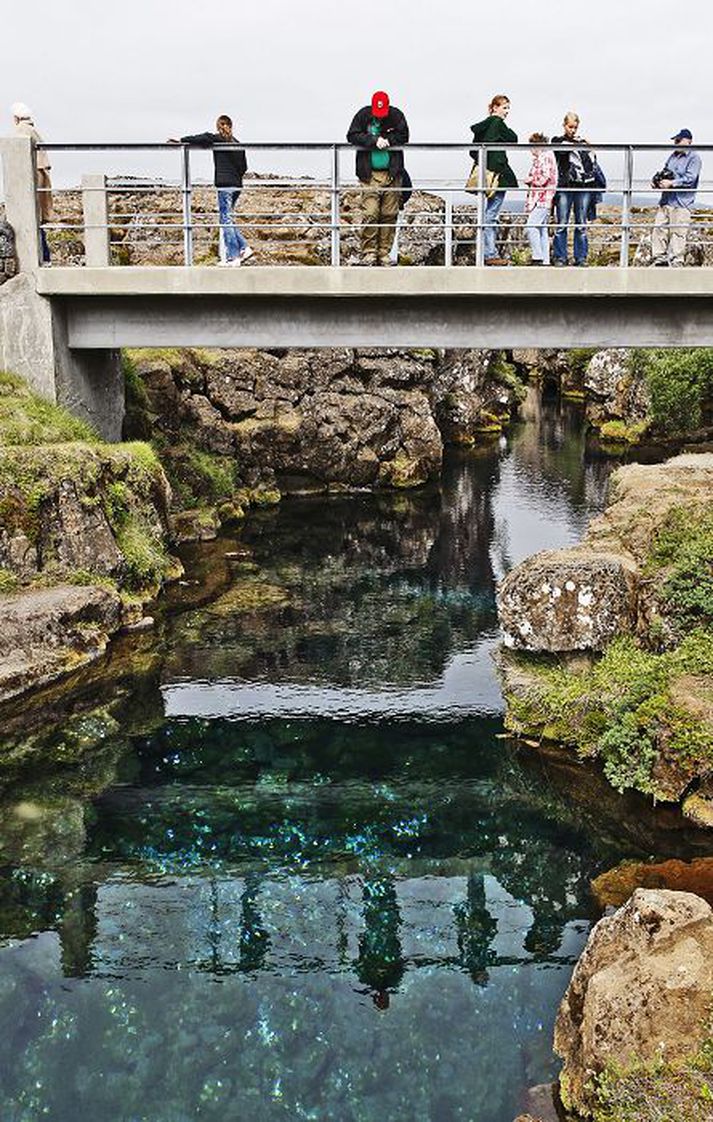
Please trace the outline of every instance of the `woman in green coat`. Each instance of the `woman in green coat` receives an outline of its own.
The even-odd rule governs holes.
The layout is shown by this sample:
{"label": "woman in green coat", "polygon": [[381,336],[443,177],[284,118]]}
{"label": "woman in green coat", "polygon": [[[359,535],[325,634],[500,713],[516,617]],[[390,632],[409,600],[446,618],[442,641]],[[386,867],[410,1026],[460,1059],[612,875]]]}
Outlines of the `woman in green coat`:
{"label": "woman in green coat", "polygon": [[[484,221],[484,257],[486,265],[506,265],[508,261],[499,257],[496,248],[496,234],[499,215],[505,198],[506,189],[518,187],[518,181],[508,161],[506,151],[490,150],[487,155],[486,170],[497,178],[496,188],[486,202]],[[505,143],[515,145],[518,141],[516,133],[505,124],[510,108],[510,101],[506,95],[496,95],[489,104],[489,117],[471,126],[475,143],[480,144]],[[477,163],[479,154],[477,149],[471,153]]]}

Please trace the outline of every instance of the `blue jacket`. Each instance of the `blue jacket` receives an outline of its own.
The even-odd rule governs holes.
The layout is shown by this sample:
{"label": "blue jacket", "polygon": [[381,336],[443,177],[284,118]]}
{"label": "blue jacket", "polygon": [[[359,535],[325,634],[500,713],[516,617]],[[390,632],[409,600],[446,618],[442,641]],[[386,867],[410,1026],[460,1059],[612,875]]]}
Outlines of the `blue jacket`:
{"label": "blue jacket", "polygon": [[698,187],[702,165],[700,156],[689,147],[675,149],[668,158],[665,169],[671,173],[670,177],[674,184],[674,188],[662,192],[659,206],[671,206],[692,209],[695,202],[695,189]]}

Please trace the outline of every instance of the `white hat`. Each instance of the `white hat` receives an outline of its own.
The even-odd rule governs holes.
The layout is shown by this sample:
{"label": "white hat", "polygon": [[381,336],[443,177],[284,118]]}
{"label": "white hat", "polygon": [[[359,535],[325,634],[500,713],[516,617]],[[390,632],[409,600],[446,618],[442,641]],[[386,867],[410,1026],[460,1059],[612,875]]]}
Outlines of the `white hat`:
{"label": "white hat", "polygon": [[12,116],[20,120],[32,120],[32,113],[29,107],[25,103],[19,102],[15,102],[11,107]]}

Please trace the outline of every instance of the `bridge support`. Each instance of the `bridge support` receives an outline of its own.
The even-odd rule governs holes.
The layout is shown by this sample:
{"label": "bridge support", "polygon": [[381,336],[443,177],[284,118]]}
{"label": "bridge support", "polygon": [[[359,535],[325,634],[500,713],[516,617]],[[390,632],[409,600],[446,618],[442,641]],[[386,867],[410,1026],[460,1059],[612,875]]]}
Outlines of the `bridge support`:
{"label": "bridge support", "polygon": [[65,310],[48,298],[38,294],[38,276],[41,271],[37,197],[35,186],[34,154],[31,141],[23,137],[0,139],[5,199],[6,219],[14,229],[19,273],[0,287],[0,370],[19,375],[42,397],[62,405],[89,423],[105,440],[120,441],[124,411],[124,389],[119,350],[101,347],[84,351],[69,348]]}

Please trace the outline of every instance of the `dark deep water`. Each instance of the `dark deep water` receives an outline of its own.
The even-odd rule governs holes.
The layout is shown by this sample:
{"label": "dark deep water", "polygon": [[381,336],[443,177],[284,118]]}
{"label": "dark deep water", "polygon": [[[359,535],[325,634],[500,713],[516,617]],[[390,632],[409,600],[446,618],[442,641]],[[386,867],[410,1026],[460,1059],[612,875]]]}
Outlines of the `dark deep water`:
{"label": "dark deep water", "polygon": [[555,1076],[551,1037],[555,1011],[594,918],[589,879],[625,857],[695,852],[696,842],[674,819],[612,793],[595,774],[501,740],[501,700],[489,656],[496,641],[494,581],[531,551],[573,543],[605,498],[607,467],[584,461],[580,415],[552,405],[488,449],[451,458],[441,488],[412,495],[298,499],[253,517],[238,539],[187,551],[188,583],[174,593],[155,635],[117,643],[106,663],[3,718],[4,771],[0,777],[0,999],[2,1122],[163,1122],[312,1119],[340,1122],[513,1122],[527,1088]]}

